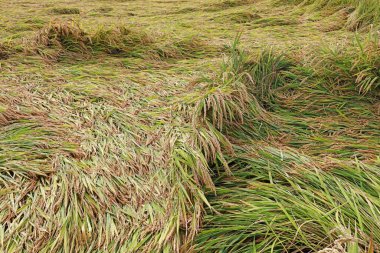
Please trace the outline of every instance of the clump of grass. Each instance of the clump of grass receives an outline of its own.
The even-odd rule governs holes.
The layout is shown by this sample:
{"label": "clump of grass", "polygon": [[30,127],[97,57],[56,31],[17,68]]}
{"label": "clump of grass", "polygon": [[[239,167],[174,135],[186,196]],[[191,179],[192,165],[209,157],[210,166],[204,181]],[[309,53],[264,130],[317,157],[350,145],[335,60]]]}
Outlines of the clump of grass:
{"label": "clump of grass", "polygon": [[309,158],[298,154],[272,149],[266,150],[260,150],[257,157],[248,155],[250,151],[241,157],[233,160],[235,177],[221,177],[216,181],[218,197],[210,197],[210,203],[219,214],[207,216],[205,226],[197,238],[195,246],[196,252],[312,252],[336,248],[339,242],[345,253],[349,249],[357,249],[353,252],[365,252],[372,247],[374,253],[380,248],[380,219],[380,206],[378,188],[380,183],[378,179],[379,173],[376,165],[367,165],[357,162],[343,164],[327,171],[315,167],[311,167]]}
{"label": "clump of grass", "polygon": [[26,47],[27,51],[33,51],[49,59],[56,59],[67,52],[80,53],[87,56],[97,52],[104,52],[115,55],[125,55],[142,58],[165,59],[176,59],[199,58],[208,55],[213,55],[221,49],[218,47],[209,45],[203,40],[195,36],[164,43],[155,43],[155,40],[145,32],[123,26],[116,26],[109,28],[105,28],[105,26],[101,26],[91,33],[84,31],[79,24],[72,22],[55,22],[42,29]]}
{"label": "clump of grass", "polygon": [[129,53],[137,48],[140,48],[152,42],[152,38],[143,32],[138,32],[132,29],[127,28],[124,26],[118,26],[106,29],[102,26],[98,28],[95,32],[91,33],[84,31],[78,23],[72,22],[54,22],[40,30],[32,40],[27,42],[26,50],[29,51],[35,52],[49,59],[56,59],[68,52],[75,53],[80,53],[83,55],[89,56],[93,53],[100,52],[105,52],[111,54],[122,54]]}
{"label": "clump of grass", "polygon": [[357,0],[352,3],[353,5],[354,3],[355,10],[350,16],[348,19],[348,26],[351,30],[372,25],[378,26],[380,23],[380,6],[378,2],[379,1],[373,0]]}
{"label": "clump of grass", "polygon": [[293,65],[291,61],[286,57],[282,54],[277,54],[271,50],[264,50],[255,58],[246,63],[247,71],[249,75],[246,81],[250,82],[249,90],[258,100],[262,105],[264,107],[268,109],[275,102],[275,98],[274,91],[284,85],[286,81],[287,75]]}
{"label": "clump of grass", "polygon": [[[86,53],[88,50],[88,46],[92,40],[90,38],[77,23],[71,22],[53,22],[46,26],[45,28],[41,29],[31,41],[27,41],[26,51],[33,51],[43,56],[51,59],[56,58],[66,51],[73,52],[77,52]],[[47,49],[53,49],[51,50],[45,50]]]}
{"label": "clump of grass", "polygon": [[247,53],[238,48],[239,42],[239,35],[229,49],[228,57],[225,57],[218,75],[207,78],[201,79],[198,84],[198,88],[194,94],[181,97],[182,102],[189,103],[194,105],[192,111],[185,107],[186,111],[191,113],[191,121],[194,126],[205,125],[209,128],[211,126],[221,133],[236,137],[241,136],[248,135],[255,138],[260,138],[265,135],[263,131],[269,131],[273,123],[272,118],[264,106],[266,106],[266,102],[273,98],[272,90],[282,85],[284,79],[282,71],[288,67],[288,62],[281,57],[276,58],[273,54],[264,54],[256,58],[257,61],[250,59]]}
{"label": "clump of grass", "polygon": [[63,7],[59,8],[54,8],[50,10],[50,14],[51,13],[59,15],[77,14],[80,14],[80,10],[77,8],[70,8],[66,7]]}
{"label": "clump of grass", "polygon": [[129,51],[133,51],[136,47],[140,47],[149,44],[153,42],[153,39],[147,34],[143,32],[138,32],[125,26],[116,26],[118,27],[111,28],[99,27],[93,35],[91,35],[91,48],[96,51],[105,51],[111,54],[128,53]]}
{"label": "clump of grass", "polygon": [[145,32],[123,26],[116,26],[108,28],[104,26],[100,26],[92,33],[84,31],[78,23],[70,22],[54,22],[40,30],[34,38],[27,42],[25,48],[27,52],[35,52],[49,59],[57,59],[61,56],[67,53],[79,53],[85,56],[91,56],[91,54],[99,52],[105,52],[109,54],[129,56],[143,58],[151,58],[155,60],[166,59],[177,59],[200,58],[209,55],[214,55],[221,50],[219,47],[210,45],[203,40],[195,36],[168,42],[155,42],[154,38]]}
{"label": "clump of grass", "polygon": [[380,6],[377,0],[329,0],[309,1],[311,0],[303,1],[296,0],[298,1],[291,0],[290,3],[297,4],[310,5],[314,9],[334,9],[353,8],[353,11],[349,15],[347,19],[346,26],[349,30],[354,30],[362,28],[366,28],[372,25],[376,26],[380,25]]}
{"label": "clump of grass", "polygon": [[[247,85],[247,80],[246,76],[248,75],[246,63],[247,63],[247,56],[245,53],[238,49],[239,41],[239,37],[237,37],[230,48],[229,56],[225,58],[221,66],[220,74],[210,79],[206,79],[205,85],[200,91],[199,97],[191,99],[196,103],[193,118],[193,122],[202,121],[208,121],[214,125],[218,130],[223,130],[226,124],[239,124],[243,123],[245,113],[259,113],[262,109],[256,102],[255,97],[250,94]],[[256,110],[252,110],[251,105],[257,106]]]}
{"label": "clump of grass", "polygon": [[284,85],[292,67],[293,63],[288,58],[281,54],[277,54],[270,50],[264,50],[258,54],[251,57],[245,52],[238,48],[239,42],[238,36],[230,48],[229,56],[226,58],[221,67],[221,75],[213,80],[207,87],[209,91],[203,91],[203,95],[208,101],[203,101],[199,106],[198,111],[203,113],[205,118],[207,113],[211,113],[213,121],[220,128],[222,128],[223,122],[223,118],[231,122],[243,122],[243,113],[247,110],[246,105],[254,103],[257,110],[252,111],[252,107],[248,106],[251,112],[258,113],[264,109],[269,109],[271,104],[275,102],[275,98],[274,91]]}
{"label": "clump of grass", "polygon": [[349,14],[349,10],[345,9],[341,9],[343,10],[336,11],[335,13],[320,21],[318,25],[319,26],[319,30],[324,32],[328,32],[340,30],[345,27],[347,18]]}
{"label": "clump of grass", "polygon": [[369,37],[363,41],[357,35],[356,40],[352,46],[329,48],[323,50],[321,54],[316,56],[317,63],[312,66],[318,75],[326,79],[331,84],[346,87],[355,86],[359,93],[364,94],[372,92],[376,94],[380,86],[380,48],[379,39],[377,34],[370,33]]}

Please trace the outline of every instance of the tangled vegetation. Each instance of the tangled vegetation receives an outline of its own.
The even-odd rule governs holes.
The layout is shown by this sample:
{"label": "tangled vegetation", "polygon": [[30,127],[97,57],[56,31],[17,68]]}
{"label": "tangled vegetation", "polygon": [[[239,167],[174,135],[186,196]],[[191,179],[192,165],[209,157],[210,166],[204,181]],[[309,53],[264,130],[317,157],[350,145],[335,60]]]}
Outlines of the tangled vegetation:
{"label": "tangled vegetation", "polygon": [[[380,48],[377,28],[379,8],[375,1],[234,1],[206,0],[195,3],[191,1],[100,1],[51,4],[42,0],[43,4],[17,2],[4,8],[11,13],[0,12],[0,17],[5,21],[0,40],[0,252],[269,252],[372,253],[380,251]],[[330,26],[331,17],[342,19],[344,27]],[[335,10],[343,10],[348,15],[334,16]],[[51,13],[60,18],[51,20]]]}
{"label": "tangled vegetation", "polygon": [[312,9],[329,9],[335,11],[339,9],[344,9],[348,12],[346,23],[346,28],[353,30],[365,28],[371,25],[378,25],[380,20],[380,7],[377,0],[315,0],[317,1],[309,0],[288,0],[289,3],[304,5],[308,5],[312,7]]}

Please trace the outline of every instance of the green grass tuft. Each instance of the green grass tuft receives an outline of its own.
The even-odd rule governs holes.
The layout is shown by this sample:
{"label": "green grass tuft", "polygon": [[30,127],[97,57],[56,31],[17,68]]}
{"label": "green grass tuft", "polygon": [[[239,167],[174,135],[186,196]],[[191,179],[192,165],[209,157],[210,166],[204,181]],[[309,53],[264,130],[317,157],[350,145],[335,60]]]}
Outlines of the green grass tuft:
{"label": "green grass tuft", "polygon": [[379,39],[377,34],[370,33],[368,38],[363,41],[357,36],[355,41],[351,47],[343,46],[345,47],[328,48],[323,51],[321,55],[317,55],[315,61],[319,63],[315,65],[315,71],[332,85],[336,85],[346,87],[352,86],[362,94],[371,93],[375,95],[378,95],[380,84],[380,46]]}
{"label": "green grass tuft", "polygon": [[299,0],[290,0],[289,2],[295,4],[308,5],[315,9],[330,9],[335,10],[347,8],[352,8],[352,10],[348,17],[346,24],[346,27],[351,30],[355,30],[363,28],[367,28],[371,25],[377,26],[380,25],[380,6],[377,0],[332,0],[334,1],[326,0],[321,0],[313,1],[305,0],[307,1]]}
{"label": "green grass tuft", "polygon": [[377,166],[365,165],[359,162],[339,165],[329,171],[325,171],[313,166],[309,158],[282,150],[259,150],[260,157],[250,157],[247,150],[242,153],[243,157],[233,160],[234,168],[234,178],[224,177],[217,179],[217,197],[210,197],[210,203],[218,213],[206,217],[205,227],[198,236],[195,244],[196,252],[299,252],[315,252],[339,246],[344,250],[356,245],[359,250],[354,252],[363,252],[371,246],[378,250],[380,246],[379,235],[379,222],[380,206],[378,190],[379,186]]}

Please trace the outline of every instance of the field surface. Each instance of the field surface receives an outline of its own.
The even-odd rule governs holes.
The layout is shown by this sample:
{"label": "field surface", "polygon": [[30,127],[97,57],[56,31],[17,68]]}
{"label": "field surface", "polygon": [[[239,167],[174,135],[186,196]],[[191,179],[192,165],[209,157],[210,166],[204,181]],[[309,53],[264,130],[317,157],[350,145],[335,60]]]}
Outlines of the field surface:
{"label": "field surface", "polygon": [[53,0],[0,0],[0,253],[37,252],[271,252],[372,253],[380,251],[380,58],[379,28],[380,6],[377,0],[349,1],[201,0],[97,0],[75,1]]}

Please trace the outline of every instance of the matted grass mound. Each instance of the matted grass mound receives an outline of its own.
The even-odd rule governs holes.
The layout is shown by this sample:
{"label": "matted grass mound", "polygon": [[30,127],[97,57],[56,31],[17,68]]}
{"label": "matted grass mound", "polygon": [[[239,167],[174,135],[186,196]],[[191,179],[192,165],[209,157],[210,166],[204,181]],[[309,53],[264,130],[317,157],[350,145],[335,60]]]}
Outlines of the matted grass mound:
{"label": "matted grass mound", "polygon": [[295,4],[310,5],[314,9],[329,9],[336,10],[346,8],[352,8],[346,22],[346,27],[351,30],[354,30],[363,28],[367,28],[371,25],[377,26],[380,25],[380,6],[377,0],[321,0],[313,1],[305,0],[307,1],[299,0],[289,0],[286,1]]}
{"label": "matted grass mound", "polygon": [[105,25],[99,27],[91,32],[85,31],[77,22],[62,22],[59,21],[51,23],[42,29],[33,37],[25,40],[25,51],[29,53],[36,53],[47,59],[56,60],[63,56],[82,57],[89,57],[98,53],[105,53],[117,56],[128,57],[133,57],[157,60],[199,58],[207,56],[211,56],[221,51],[220,47],[209,45],[206,41],[194,36],[183,38],[170,39],[170,41],[164,41],[164,39],[151,36],[146,32],[124,26],[111,26],[107,29]]}
{"label": "matted grass mound", "polygon": [[380,42],[377,33],[370,33],[368,37],[363,41],[357,37],[353,44],[353,47],[342,46],[333,48],[328,48],[317,54],[313,67],[318,74],[328,81],[331,85],[338,86],[352,87],[353,86],[362,94],[366,94],[371,93],[375,95],[379,95],[380,81]]}
{"label": "matted grass mound", "polygon": [[125,54],[130,53],[153,42],[153,39],[143,32],[138,32],[134,30],[126,28],[125,26],[119,26],[111,28],[100,27],[92,33],[84,31],[78,23],[72,22],[61,22],[57,21],[51,23],[39,31],[35,36],[26,41],[25,49],[29,52],[35,52],[49,59],[56,59],[68,53],[77,53],[86,56],[98,52],[104,52],[112,54]]}
{"label": "matted grass mound", "polygon": [[210,197],[210,203],[215,209],[217,213],[206,217],[206,223],[205,227],[198,236],[196,242],[196,252],[342,252],[376,252],[380,246],[380,222],[378,218],[380,214],[379,189],[379,163],[368,165],[356,161],[333,165],[327,171],[314,165],[314,160],[290,150],[256,147],[255,150],[244,150],[237,158],[232,160],[234,177],[221,177],[216,180],[217,192],[217,197]]}

